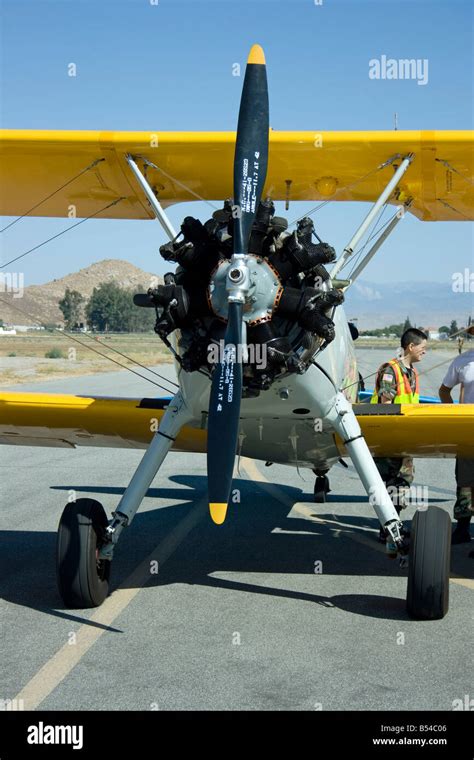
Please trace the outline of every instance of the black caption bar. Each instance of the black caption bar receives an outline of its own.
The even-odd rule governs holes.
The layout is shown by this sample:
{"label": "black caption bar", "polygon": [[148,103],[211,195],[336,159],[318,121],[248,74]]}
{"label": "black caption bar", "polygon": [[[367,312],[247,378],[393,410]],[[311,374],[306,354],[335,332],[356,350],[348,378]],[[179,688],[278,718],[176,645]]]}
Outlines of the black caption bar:
{"label": "black caption bar", "polygon": [[208,743],[210,734],[220,736],[232,728],[232,750],[247,753],[254,740],[265,746],[266,753],[281,742],[283,729],[286,740],[294,743],[295,750],[300,743],[314,747],[313,757],[324,757],[326,752],[358,752],[364,757],[403,757],[472,759],[474,740],[472,712],[468,709],[452,712],[301,712],[169,712],[165,711],[133,712],[104,711],[98,712],[32,712],[9,710],[0,713],[0,760],[16,760],[21,756],[74,758],[123,757],[124,742],[137,750],[131,754],[140,756],[145,746],[157,753],[172,740],[176,749],[182,750],[187,740],[194,751]]}

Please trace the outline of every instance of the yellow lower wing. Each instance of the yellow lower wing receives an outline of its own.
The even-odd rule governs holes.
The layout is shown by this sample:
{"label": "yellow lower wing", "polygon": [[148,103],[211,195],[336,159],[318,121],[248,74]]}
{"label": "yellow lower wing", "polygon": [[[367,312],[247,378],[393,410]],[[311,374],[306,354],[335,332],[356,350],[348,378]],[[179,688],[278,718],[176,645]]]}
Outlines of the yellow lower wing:
{"label": "yellow lower wing", "polygon": [[[134,399],[12,392],[0,394],[0,443],[60,447],[91,446],[129,448],[145,448],[156,431],[168,399]],[[409,455],[420,457],[460,456],[474,458],[474,404],[456,405],[429,404],[417,405],[383,405],[355,404],[354,409],[368,444],[374,456],[398,456]],[[206,451],[207,432],[196,425],[184,426],[172,448],[179,451],[201,453]],[[335,437],[342,457],[348,455],[341,440]]]}
{"label": "yellow lower wing", "polygon": [[[145,448],[157,430],[168,399],[134,399],[34,393],[0,393],[0,443],[36,446],[68,447],[87,446],[125,448]],[[198,428],[184,427],[178,436],[173,447],[177,451],[194,452],[204,452],[206,448],[206,432]]]}
{"label": "yellow lower wing", "polygon": [[[355,404],[354,408],[364,436],[371,451],[374,456],[399,456],[410,455],[418,457],[460,456],[474,459],[474,404],[416,404],[388,405]],[[338,444],[342,453],[347,455],[340,439]]]}

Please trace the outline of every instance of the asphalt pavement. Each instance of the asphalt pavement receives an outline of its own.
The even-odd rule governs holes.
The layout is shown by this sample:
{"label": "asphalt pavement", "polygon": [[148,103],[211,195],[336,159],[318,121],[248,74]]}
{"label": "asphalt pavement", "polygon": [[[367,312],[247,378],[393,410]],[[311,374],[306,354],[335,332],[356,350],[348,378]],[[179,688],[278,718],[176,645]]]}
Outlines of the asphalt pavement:
{"label": "asphalt pavement", "polygon": [[[110,516],[142,456],[142,451],[86,448],[74,450],[2,446],[0,464],[0,586],[0,700],[13,699],[26,709],[57,710],[345,710],[450,710],[472,692],[473,668],[470,653],[473,625],[474,561],[466,557],[473,544],[453,547],[449,613],[442,621],[411,621],[405,610],[407,571],[388,559],[377,541],[378,523],[353,467],[336,466],[330,473],[332,490],[325,505],[313,503],[314,477],[310,471],[243,460],[235,483],[241,501],[232,505],[224,526],[214,526],[207,513],[206,456],[170,453],[130,527],[124,532],[112,565],[112,593],[99,609],[86,611],[65,609],[57,592],[55,576],[55,540],[59,516],[71,493],[100,500]],[[159,390],[125,371],[24,386],[20,390],[150,396]],[[452,512],[455,490],[453,460],[416,460],[415,485],[427,486],[429,501]],[[422,393],[434,395],[448,366],[446,353],[431,352],[423,363]],[[368,376],[385,356],[376,350],[358,349],[361,371]],[[161,365],[164,375],[173,376],[173,365]],[[409,523],[415,507],[409,507],[404,515]]]}

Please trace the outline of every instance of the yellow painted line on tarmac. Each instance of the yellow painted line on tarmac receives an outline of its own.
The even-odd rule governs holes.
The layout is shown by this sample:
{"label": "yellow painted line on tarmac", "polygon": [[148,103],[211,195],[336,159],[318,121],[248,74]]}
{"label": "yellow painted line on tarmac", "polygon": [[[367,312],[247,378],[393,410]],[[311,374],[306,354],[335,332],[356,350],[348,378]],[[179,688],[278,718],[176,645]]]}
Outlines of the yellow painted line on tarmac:
{"label": "yellow painted line on tarmac", "polygon": [[[276,486],[268,480],[265,476],[257,467],[253,460],[243,458],[243,468],[247,473],[252,481],[258,482],[259,485],[281,503],[290,507],[289,517],[291,517],[291,511],[300,514],[306,519],[328,525],[332,524],[336,526],[350,528],[351,532],[346,532],[343,534],[358,543],[368,547],[373,550],[385,554],[385,547],[369,537],[362,535],[358,532],[360,530],[372,532],[370,528],[358,528],[356,533],[353,526],[347,523],[337,522],[317,517],[312,514],[313,506],[303,502],[294,502]],[[474,579],[465,578],[451,572],[450,575],[450,581],[469,589],[474,590]]]}
{"label": "yellow painted line on tarmac", "polygon": [[[88,619],[88,622],[94,622],[104,626],[110,626],[114,621],[119,616],[153,576],[150,571],[150,563],[158,561],[159,570],[206,513],[207,499],[199,502],[192,510],[155,548],[148,556],[123,582]],[[93,627],[85,623],[75,632],[76,644],[66,643],[49,659],[14,698],[23,700],[25,710],[35,710],[69,674],[87,652],[106,631],[106,629]]]}
{"label": "yellow painted line on tarmac", "polygon": [[[474,579],[466,578],[456,575],[458,574],[450,573],[450,582],[456,583],[472,590],[474,590]],[[474,566],[474,561],[473,564]]]}

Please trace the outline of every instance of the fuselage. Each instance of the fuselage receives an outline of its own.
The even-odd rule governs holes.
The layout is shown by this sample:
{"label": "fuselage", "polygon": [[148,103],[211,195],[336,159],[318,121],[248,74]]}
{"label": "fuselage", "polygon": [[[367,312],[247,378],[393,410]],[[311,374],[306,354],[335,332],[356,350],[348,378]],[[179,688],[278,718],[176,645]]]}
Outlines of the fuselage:
{"label": "fuselage", "polygon": [[[292,373],[276,379],[268,390],[262,390],[257,397],[242,399],[239,431],[238,454],[256,459],[303,467],[320,468],[329,467],[341,456],[336,444],[332,427],[321,420],[336,389],[343,391],[350,402],[357,400],[358,376],[354,345],[343,308],[339,306],[335,311],[334,318],[336,337],[325,349],[314,354],[314,361],[303,375]],[[177,362],[176,368],[179,382],[185,401],[192,413],[195,426],[205,427],[209,403],[210,381],[205,375],[198,372],[184,372]]]}

